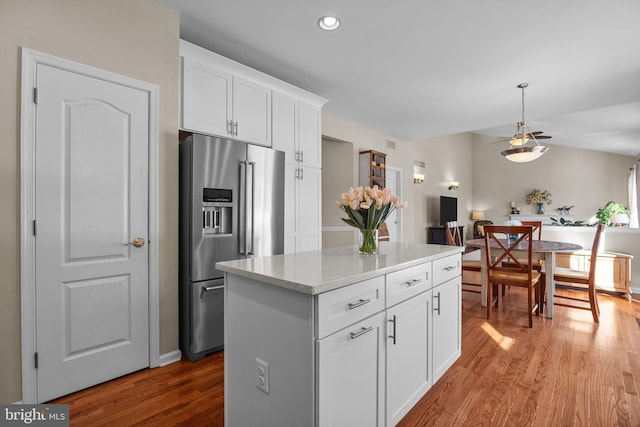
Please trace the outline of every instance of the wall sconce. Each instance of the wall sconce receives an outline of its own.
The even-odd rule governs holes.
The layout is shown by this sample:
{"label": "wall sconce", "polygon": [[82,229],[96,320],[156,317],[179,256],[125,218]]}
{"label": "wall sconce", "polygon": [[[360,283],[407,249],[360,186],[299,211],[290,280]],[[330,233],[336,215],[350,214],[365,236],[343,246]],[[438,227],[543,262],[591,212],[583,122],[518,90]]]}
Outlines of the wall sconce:
{"label": "wall sconce", "polygon": [[459,187],[459,182],[455,181],[451,181],[450,180],[448,189],[451,190],[457,190]]}
{"label": "wall sconce", "polygon": [[421,161],[414,161],[413,176],[414,184],[421,184],[424,182],[425,176],[425,163]]}

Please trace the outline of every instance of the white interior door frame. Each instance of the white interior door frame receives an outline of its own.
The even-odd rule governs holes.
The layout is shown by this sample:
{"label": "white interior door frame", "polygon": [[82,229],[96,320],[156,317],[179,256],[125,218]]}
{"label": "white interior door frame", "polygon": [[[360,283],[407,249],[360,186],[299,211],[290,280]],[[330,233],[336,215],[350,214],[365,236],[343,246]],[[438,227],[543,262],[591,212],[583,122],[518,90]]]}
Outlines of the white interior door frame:
{"label": "white interior door frame", "polygon": [[[387,175],[390,173],[394,173],[396,176],[396,187],[395,191],[400,201],[404,200],[403,195],[403,170],[400,168],[389,166],[387,168]],[[397,216],[398,222],[397,226],[398,242],[404,242],[403,233],[403,210],[397,210]]]}
{"label": "white interior door frame", "polygon": [[21,165],[20,187],[21,201],[20,228],[21,312],[22,403],[37,403],[37,380],[34,359],[36,348],[35,250],[33,223],[35,216],[35,109],[33,89],[36,85],[36,66],[42,64],[88,75],[104,80],[128,86],[145,91],[149,94],[149,217],[149,273],[149,359],[151,367],[160,366],[159,341],[159,273],[158,190],[158,140],[159,136],[158,107],[159,86],[46,54],[26,48],[22,48],[21,101],[21,127],[20,131]]}

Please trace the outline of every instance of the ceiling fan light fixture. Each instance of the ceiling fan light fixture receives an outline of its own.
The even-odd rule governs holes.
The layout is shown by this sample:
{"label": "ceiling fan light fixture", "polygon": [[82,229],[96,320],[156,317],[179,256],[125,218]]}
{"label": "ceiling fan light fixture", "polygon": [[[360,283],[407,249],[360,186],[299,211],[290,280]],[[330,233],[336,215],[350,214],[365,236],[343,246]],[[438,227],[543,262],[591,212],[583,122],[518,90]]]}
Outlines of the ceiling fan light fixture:
{"label": "ceiling fan light fixture", "polygon": [[548,149],[548,147],[537,145],[536,146],[524,147],[512,148],[502,151],[501,154],[503,156],[507,159],[514,162],[520,163],[529,162],[537,159],[545,153]]}
{"label": "ceiling fan light fixture", "polygon": [[[522,121],[517,123],[517,130],[515,135],[509,139],[510,148],[501,152],[502,156],[511,161],[519,163],[529,162],[537,159],[548,150],[548,147],[540,145],[537,140],[535,135],[538,135],[543,132],[532,132],[525,120],[524,109],[524,89],[528,87],[528,83],[520,83],[517,87],[522,90]],[[530,146],[525,146],[530,139],[534,141],[536,145]]]}
{"label": "ceiling fan light fixture", "polygon": [[322,29],[326,31],[332,31],[337,29],[340,25],[340,21],[337,17],[329,15],[321,17],[318,21],[318,26]]}

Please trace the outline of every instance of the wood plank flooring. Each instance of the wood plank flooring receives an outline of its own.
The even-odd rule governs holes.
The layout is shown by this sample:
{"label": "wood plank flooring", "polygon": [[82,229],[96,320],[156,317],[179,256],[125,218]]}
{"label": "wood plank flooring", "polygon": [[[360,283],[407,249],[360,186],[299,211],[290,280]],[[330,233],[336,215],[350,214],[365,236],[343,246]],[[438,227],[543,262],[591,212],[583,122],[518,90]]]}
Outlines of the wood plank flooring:
{"label": "wood plank flooring", "polygon": [[[534,328],[527,329],[526,296],[523,290],[512,288],[488,322],[478,294],[463,293],[462,356],[406,416],[398,425],[403,427],[428,426],[640,426],[640,324],[640,301],[629,302],[617,296],[600,295],[601,324],[594,324],[590,312],[560,307],[555,307],[556,319],[534,318]],[[223,426],[223,356],[222,351],[195,363],[184,360],[161,368],[147,369],[53,401],[53,403],[70,403],[71,426]]]}

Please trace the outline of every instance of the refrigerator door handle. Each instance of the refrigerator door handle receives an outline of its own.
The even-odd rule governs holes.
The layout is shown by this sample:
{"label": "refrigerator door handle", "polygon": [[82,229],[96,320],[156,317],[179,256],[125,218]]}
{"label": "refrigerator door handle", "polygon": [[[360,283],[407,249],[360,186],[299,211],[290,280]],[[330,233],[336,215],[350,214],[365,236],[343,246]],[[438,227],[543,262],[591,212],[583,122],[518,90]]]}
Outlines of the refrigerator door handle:
{"label": "refrigerator door handle", "polygon": [[238,228],[239,250],[239,255],[246,255],[246,223],[247,219],[246,208],[246,189],[247,161],[240,161],[240,187],[239,185],[240,196],[238,199],[239,209]]}
{"label": "refrigerator door handle", "polygon": [[254,232],[255,196],[255,162],[248,162],[248,166],[250,166],[251,170],[250,191],[251,192],[247,191],[247,195],[249,196],[250,207],[247,205],[247,209],[249,217],[247,225],[248,229],[248,236],[247,255],[254,255]]}

